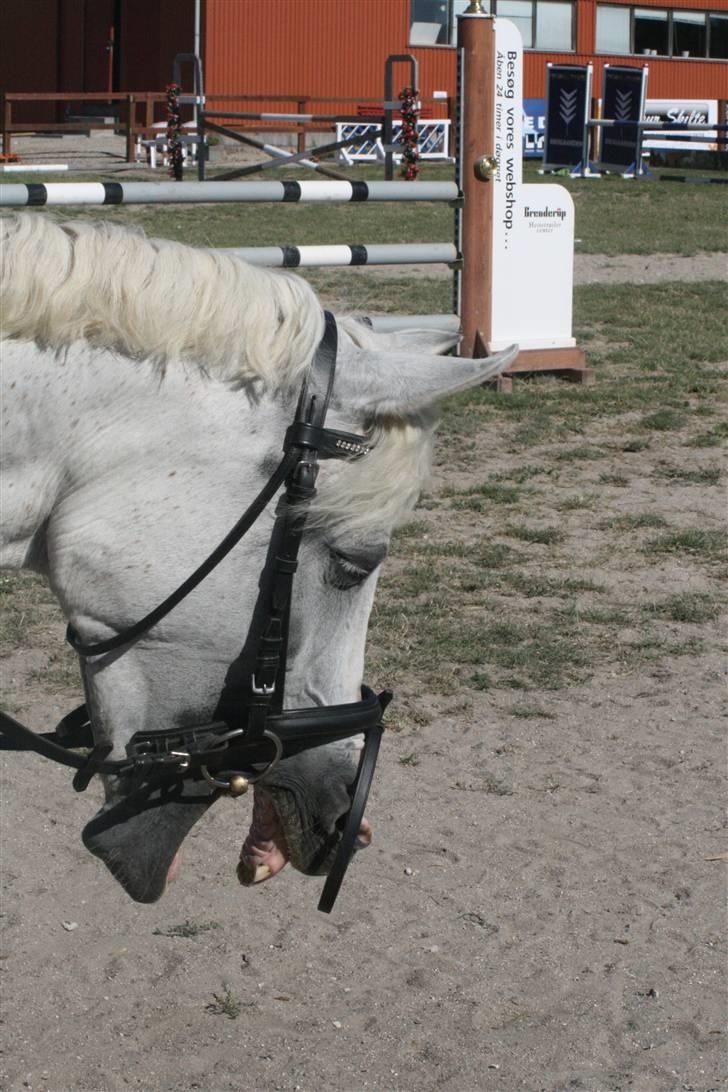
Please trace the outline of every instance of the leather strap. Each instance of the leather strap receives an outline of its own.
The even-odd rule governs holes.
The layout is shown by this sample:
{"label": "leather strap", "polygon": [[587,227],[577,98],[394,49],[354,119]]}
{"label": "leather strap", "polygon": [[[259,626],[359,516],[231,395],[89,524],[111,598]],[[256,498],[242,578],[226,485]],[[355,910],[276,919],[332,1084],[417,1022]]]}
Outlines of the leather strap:
{"label": "leather strap", "polygon": [[[325,913],[331,912],[353,854],[367,802],[376,765],[383,729],[381,722],[366,734],[364,748],[361,758],[353,791],[351,807],[347,816],[336,855],[328,874],[318,904],[318,910]],[[378,702],[383,713],[392,698],[392,692],[384,691],[379,695]]]}
{"label": "leather strap", "polygon": [[153,627],[168,614],[207,577],[237,544],[256,521],[271,499],[275,495],[294,465],[297,457],[295,452],[288,451],[269,480],[245,512],[203,563],[159,605],[137,622],[114,637],[91,644],[85,644],[71,624],[67,627],[66,639],[78,654],[85,658],[103,655],[130,643]]}

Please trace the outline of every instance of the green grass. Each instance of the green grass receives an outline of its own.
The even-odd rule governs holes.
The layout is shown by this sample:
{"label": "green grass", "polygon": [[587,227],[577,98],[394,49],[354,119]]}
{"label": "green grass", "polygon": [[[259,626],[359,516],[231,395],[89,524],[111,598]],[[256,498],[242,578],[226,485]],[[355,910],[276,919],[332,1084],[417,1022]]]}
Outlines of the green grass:
{"label": "green grass", "polygon": [[564,535],[562,531],[556,527],[547,527],[535,528],[524,525],[507,525],[504,532],[509,536],[531,544],[554,545],[563,541]]}
{"label": "green grass", "polygon": [[56,618],[56,604],[44,578],[31,572],[1,571],[0,576],[0,655],[6,654],[32,641],[39,627]]}
{"label": "green grass", "polygon": [[589,445],[580,445],[580,446],[569,448],[559,451],[556,457],[559,461],[598,460],[609,457],[610,452],[602,448]]}
{"label": "green grass", "polygon": [[502,574],[501,581],[515,592],[527,598],[548,597],[567,597],[582,592],[588,592],[600,594],[606,590],[603,586],[588,578],[574,578],[561,575],[557,576],[537,575],[516,570],[511,570]]}
{"label": "green grass", "polygon": [[725,558],[728,547],[728,534],[725,530],[691,528],[665,534],[649,540],[645,547],[646,553],[682,553],[709,561]]}
{"label": "green grass", "polygon": [[[383,680],[401,670],[414,675],[422,689],[449,692],[466,686],[483,691],[547,689],[578,684],[606,667],[618,675],[642,670],[664,656],[697,655],[717,639],[713,632],[681,640],[662,630],[683,616],[706,619],[694,625],[710,625],[713,609],[707,601],[665,603],[655,592],[655,565],[674,552],[700,564],[704,579],[717,585],[719,575],[712,563],[726,547],[726,534],[705,521],[681,531],[667,498],[687,480],[713,481],[715,468],[697,465],[687,443],[706,434],[705,411],[726,416],[728,335],[724,318],[725,284],[589,285],[574,292],[577,337],[583,329],[594,333],[597,382],[593,387],[577,387],[546,377],[516,378],[512,396],[502,396],[489,389],[475,389],[446,403],[441,428],[448,457],[460,451],[463,466],[480,471],[474,436],[496,436],[511,465],[499,468],[487,457],[488,478],[477,478],[473,494],[462,487],[448,491],[447,502],[480,501],[478,486],[498,484],[521,490],[520,500],[487,505],[490,541],[471,537],[480,515],[461,506],[462,543],[453,525],[438,539],[438,512],[428,511],[429,536],[398,542],[392,553],[426,570],[392,578],[385,568],[372,621],[369,646],[371,672]],[[651,503],[665,502],[665,510],[610,514],[610,485],[623,494],[645,479],[664,492]],[[624,568],[638,575],[644,566],[646,590],[626,603],[619,593]],[[539,571],[524,565],[534,554],[526,540],[533,534],[558,550],[538,549]],[[675,463],[675,439],[686,453],[679,473],[662,476],[655,471]],[[510,548],[500,541],[516,527],[523,536]],[[579,552],[584,528],[593,536],[586,557]],[[722,427],[711,425],[711,438],[721,439]]]}
{"label": "green grass", "polygon": [[626,453],[637,453],[646,450],[650,447],[650,440],[645,438],[631,438],[622,445],[622,451]]}
{"label": "green grass", "polygon": [[622,488],[629,486],[629,478],[624,474],[616,472],[605,472],[599,476],[599,482],[602,484]]}
{"label": "green grass", "polygon": [[576,511],[582,509],[592,509],[600,503],[600,495],[594,491],[564,497],[555,502],[555,507],[557,511],[563,512]]}
{"label": "green grass", "polygon": [[706,593],[686,592],[671,596],[661,601],[647,604],[644,609],[649,616],[664,617],[671,621],[685,623],[700,624],[717,619],[721,612],[721,606],[714,597]]}
{"label": "green grass", "polygon": [[702,448],[721,446],[728,438],[728,422],[721,422],[710,430],[698,434],[685,441],[686,446]]}
{"label": "green grass", "polygon": [[[236,1019],[240,1014],[243,1007],[243,1003],[237,995],[225,984],[223,984],[223,992],[219,994],[213,993],[213,1000],[206,1005],[206,1011],[214,1015],[221,1015],[231,1019]],[[252,1002],[248,1002],[246,1007],[252,1006]]]}
{"label": "green grass", "polygon": [[508,711],[511,715],[520,719],[547,719],[551,720],[556,719],[555,714],[549,712],[537,706],[531,705],[517,705],[512,706]]}
{"label": "green grass", "polygon": [[673,409],[661,409],[642,418],[639,424],[642,428],[660,431],[666,431],[680,429],[684,427],[688,419],[684,414]]}
{"label": "green grass", "polygon": [[[456,507],[459,503],[466,497],[468,501],[483,500],[500,504],[515,504],[521,499],[521,492],[514,486],[491,481],[487,481],[462,490],[452,488],[443,490],[443,496],[450,498],[455,498],[454,503]],[[473,505],[463,504],[467,507]]]}
{"label": "green grass", "polygon": [[716,485],[720,483],[721,473],[720,467],[703,467],[695,469],[690,469],[682,467],[658,467],[654,472],[654,478],[668,480],[680,484]]}
{"label": "green grass", "polygon": [[636,514],[627,514],[612,518],[603,522],[600,527],[609,530],[629,531],[647,528],[660,528],[668,526],[668,522],[662,515],[655,513],[638,513]]}

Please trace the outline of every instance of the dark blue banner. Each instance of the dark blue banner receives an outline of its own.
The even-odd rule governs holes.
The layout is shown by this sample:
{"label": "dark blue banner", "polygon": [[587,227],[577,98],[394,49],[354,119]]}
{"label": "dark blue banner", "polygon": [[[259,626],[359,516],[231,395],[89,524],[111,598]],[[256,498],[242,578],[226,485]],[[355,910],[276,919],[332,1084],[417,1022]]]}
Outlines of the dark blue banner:
{"label": "dark blue banner", "polygon": [[543,156],[545,115],[545,98],[523,98],[523,158],[534,158]]}
{"label": "dark blue banner", "polygon": [[575,168],[586,164],[588,152],[586,123],[589,117],[591,90],[591,66],[585,66],[549,64],[547,68],[547,100],[544,141],[544,169]]}
{"label": "dark blue banner", "polygon": [[604,72],[602,103],[602,118],[619,123],[612,126],[601,128],[601,142],[600,165],[606,168],[614,168],[625,171],[634,165],[636,172],[640,169],[642,131],[636,123],[642,120],[645,97],[647,68],[623,67],[605,65]]}

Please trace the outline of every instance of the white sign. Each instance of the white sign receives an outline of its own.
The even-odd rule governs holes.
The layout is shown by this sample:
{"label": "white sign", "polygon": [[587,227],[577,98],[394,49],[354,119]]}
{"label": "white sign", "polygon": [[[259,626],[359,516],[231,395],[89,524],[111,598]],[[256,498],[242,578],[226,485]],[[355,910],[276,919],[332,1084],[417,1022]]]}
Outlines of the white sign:
{"label": "white sign", "polygon": [[498,17],[495,21],[495,153],[497,168],[492,180],[493,196],[492,306],[490,350],[497,350],[517,341],[522,350],[573,347],[572,312],[574,230],[574,207],[570,194],[563,186],[552,184],[522,184],[522,88],[523,48],[520,33],[512,22]]}
{"label": "white sign", "polygon": [[[685,124],[685,125],[714,124],[718,123],[718,109],[716,100],[667,100],[647,99],[645,105],[644,120]],[[717,131],[709,131],[693,134],[690,140],[649,140],[649,130],[644,130],[643,150],[677,150],[687,153],[691,151],[717,151],[722,146],[715,143]],[[687,133],[676,134],[687,138]]]}

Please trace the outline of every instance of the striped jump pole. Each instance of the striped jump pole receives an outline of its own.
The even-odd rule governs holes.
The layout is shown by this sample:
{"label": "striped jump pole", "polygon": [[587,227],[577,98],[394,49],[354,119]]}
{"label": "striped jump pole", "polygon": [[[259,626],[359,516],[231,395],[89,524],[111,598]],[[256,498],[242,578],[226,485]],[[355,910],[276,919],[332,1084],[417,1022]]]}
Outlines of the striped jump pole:
{"label": "striped jump pole", "polygon": [[241,112],[223,111],[211,111],[205,110],[205,118],[211,118],[241,120],[255,120],[275,122],[308,123],[317,122],[336,123],[371,122],[382,123],[382,115],[357,115],[282,113]]}
{"label": "striped jump pole", "polygon": [[593,127],[611,127],[616,126],[637,128],[650,131],[683,132],[701,132],[728,131],[728,124],[708,123],[697,123],[693,124],[676,122],[664,122],[644,120],[626,120],[622,121],[613,119],[591,119],[587,124]]}
{"label": "striped jump pole", "polygon": [[429,244],[375,244],[284,246],[245,248],[215,248],[217,252],[242,258],[250,264],[269,267],[289,268],[334,266],[338,267],[357,266],[420,264],[442,263],[452,265],[458,261],[459,256],[455,244],[443,243]]}
{"label": "striped jump pole", "polygon": [[306,203],[313,202],[345,203],[397,201],[455,202],[461,195],[455,182],[316,181],[188,182],[150,183],[145,182],[0,184],[0,206],[120,205],[125,204],[203,203],[258,202]]}

